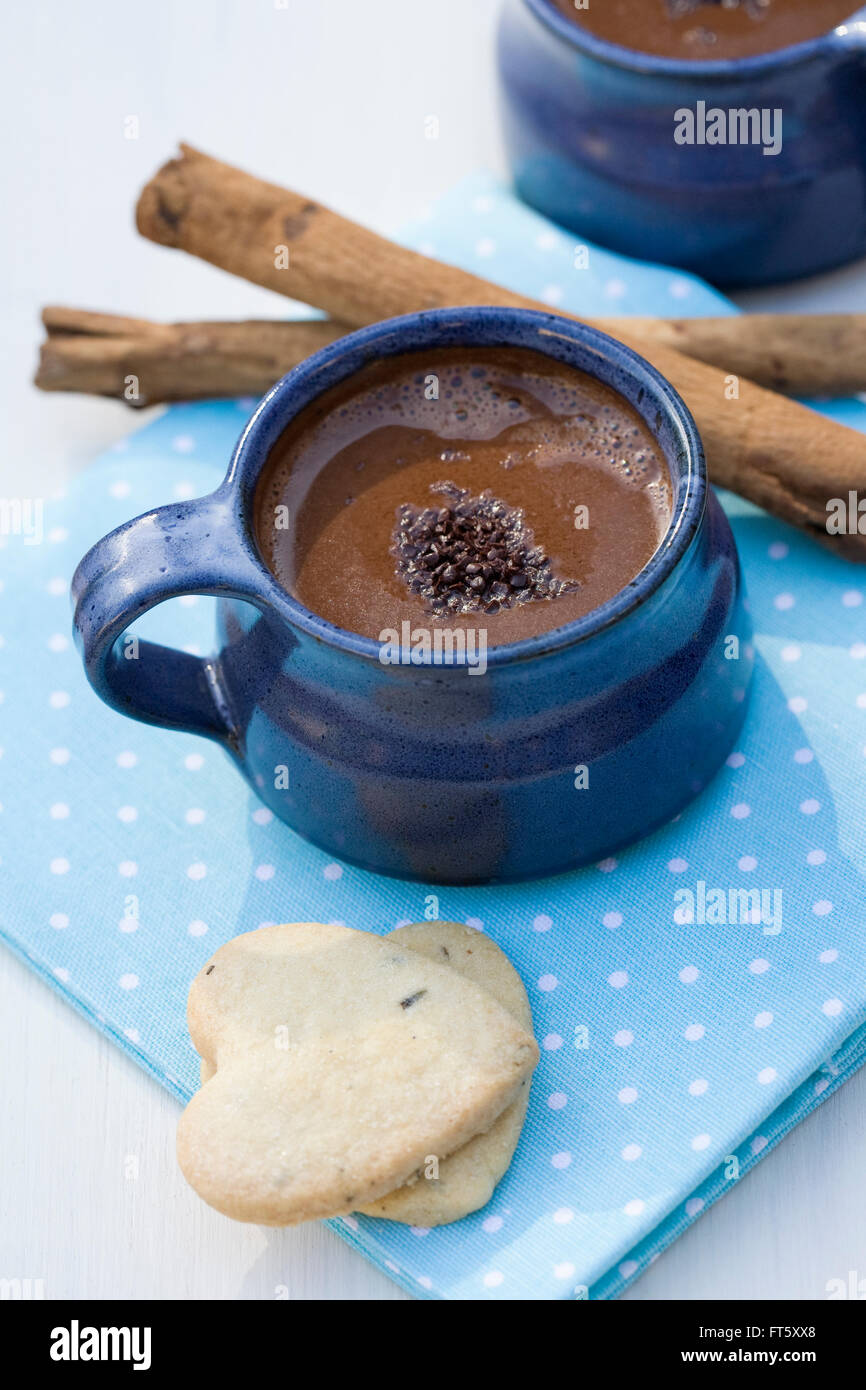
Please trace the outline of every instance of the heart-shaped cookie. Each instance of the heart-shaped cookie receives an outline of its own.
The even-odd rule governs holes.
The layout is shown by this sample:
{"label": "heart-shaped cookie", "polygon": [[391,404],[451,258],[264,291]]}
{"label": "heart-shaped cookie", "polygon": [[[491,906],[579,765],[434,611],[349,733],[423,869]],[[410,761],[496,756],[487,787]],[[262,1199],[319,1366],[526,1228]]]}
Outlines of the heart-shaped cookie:
{"label": "heart-shaped cookie", "polygon": [[384,938],[339,926],[305,923],[269,927],[237,937],[219,950],[192,983],[188,1008],[189,1032],[204,1063],[216,1070],[185,1110],[178,1128],[178,1156],[184,1175],[209,1204],[238,1219],[282,1226],[367,1206],[407,1182],[431,1154],[440,1161],[491,1125],[518,1096],[538,1057],[534,1039],[494,998],[451,969]]}

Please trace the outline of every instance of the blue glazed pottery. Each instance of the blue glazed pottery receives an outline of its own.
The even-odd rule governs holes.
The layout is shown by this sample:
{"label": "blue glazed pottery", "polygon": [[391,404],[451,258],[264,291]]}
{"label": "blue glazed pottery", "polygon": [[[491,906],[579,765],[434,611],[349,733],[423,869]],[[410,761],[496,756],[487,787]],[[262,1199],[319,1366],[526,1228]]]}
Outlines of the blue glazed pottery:
{"label": "blue glazed pottery", "polygon": [[[340,340],[298,366],[268,393],[243,431],[224,483],[210,496],[163,507],[127,523],[100,541],[81,562],[73,580],[76,635],[93,688],[109,705],[137,719],[204,735],[221,743],[262,800],[292,828],[334,854],[376,871],[440,882],[480,882],[547,874],[598,859],[667,821],[700,791],[727,756],[743,720],[753,661],[737,557],[729,526],[707,483],[703,451],[693,420],[672,387],[643,359],[602,333],[566,319],[538,312],[484,307],[428,311],[374,325]],[[257,552],[253,524],[254,489],[268,455],[289,421],[307,404],[375,359],[416,350],[456,345],[525,346],[591,374],[624,395],[647,421],[667,458],[674,494],[673,518],[661,547],[629,586],[585,618],[542,635],[488,650],[486,673],[470,675],[465,665],[383,665],[379,643],[328,624],[281,589]],[[218,596],[219,654],[208,660],[132,639],[125,629],[161,600],[189,592]]]}
{"label": "blue glazed pottery", "polygon": [[[849,23],[821,38],[762,56],[701,63],[647,55],[601,40],[568,19],[548,0],[506,0],[498,36],[498,59],[507,150],[518,193],[542,213],[586,238],[633,257],[680,266],[720,286],[756,286],[816,273],[866,254],[866,8],[860,8]],[[767,156],[760,143],[692,144],[675,142],[676,113],[685,110],[781,112],[781,149]]]}

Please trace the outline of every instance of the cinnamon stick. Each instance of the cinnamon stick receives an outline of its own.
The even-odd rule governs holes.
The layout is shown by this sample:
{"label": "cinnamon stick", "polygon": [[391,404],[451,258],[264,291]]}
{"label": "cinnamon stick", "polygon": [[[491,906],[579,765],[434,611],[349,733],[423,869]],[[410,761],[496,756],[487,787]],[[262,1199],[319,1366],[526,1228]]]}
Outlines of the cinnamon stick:
{"label": "cinnamon stick", "polygon": [[604,328],[617,338],[627,333],[638,336],[647,344],[665,346],[783,394],[816,397],[842,397],[866,391],[866,314],[836,314],[752,314],[705,318],[667,319],[628,317],[604,319]]}
{"label": "cinnamon stick", "polygon": [[[404,248],[298,194],[266,182],[182,144],[180,157],[167,163],[144,188],[137,207],[138,231],[156,242],[187,251],[240,276],[321,309],[354,327],[418,309],[493,304],[550,311],[550,307]],[[825,541],[828,502],[866,488],[866,438],[744,378],[733,386],[724,373],[662,344],[650,343],[629,328],[621,332],[622,341],[647,357],[685,398],[704,439],[712,479]],[[866,535],[832,537],[833,545],[858,558],[866,558]]]}
{"label": "cinnamon stick", "polygon": [[205,397],[262,396],[285,372],[348,330],[325,320],[222,322],[161,324],[146,320],[51,306],[42,311],[48,338],[42,347],[35,384],[43,390],[76,391],[119,398],[133,407]]}
{"label": "cinnamon stick", "polygon": [[[198,398],[264,394],[277,379],[313,352],[350,330],[349,326],[331,321],[265,321],[158,324],[147,320],[48,306],[42,316],[47,332],[35,384],[42,389],[115,396],[134,406]],[[604,318],[601,322],[608,333],[639,332],[646,341],[675,346],[680,352],[787,394],[834,397],[866,391],[866,315],[744,315],[699,319]],[[130,394],[129,376],[139,379],[142,391]]]}

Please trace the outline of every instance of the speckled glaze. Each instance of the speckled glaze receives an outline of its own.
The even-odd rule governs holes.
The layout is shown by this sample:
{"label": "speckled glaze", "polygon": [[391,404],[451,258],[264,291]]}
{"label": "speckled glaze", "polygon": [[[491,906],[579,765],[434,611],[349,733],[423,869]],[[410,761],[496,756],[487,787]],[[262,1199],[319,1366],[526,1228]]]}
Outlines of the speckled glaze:
{"label": "speckled glaze", "polygon": [[[530,205],[579,234],[629,256],[680,266],[722,286],[768,284],[822,271],[866,254],[866,11],[851,0],[852,22],[824,37],[763,56],[699,64],[641,54],[601,40],[570,21],[548,0],[506,0],[498,36],[498,58],[507,149],[518,192]],[[704,101],[708,108],[765,108],[783,111],[783,146],[778,156],[766,157],[759,146],[678,146],[673,139],[675,110]]]}
{"label": "speckled glaze", "polygon": [[[728,754],[744,718],[753,662],[737,557],[729,525],[708,486],[701,444],[691,417],[672,387],[644,360],[606,335],[549,314],[492,308],[464,308],[415,314],[366,328],[323,350],[284,377],[261,402],[239,441],[224,484],[209,497],[166,506],[127,523],[94,546],[74,575],[75,625],[89,680],[103,700],[132,717],[201,734],[221,742],[263,801],[292,828],[334,854],[375,871],[439,882],[481,882],[546,874],[596,860],[667,821],[701,790]],[[675,489],[669,533],[651,561],[628,587],[582,620],[529,640],[489,650],[486,674],[471,676],[464,666],[382,666],[377,642],[330,626],[282,590],[258,555],[252,529],[253,489],[270,450],[289,420],[310,401],[372,360],[413,350],[454,345],[525,346],[589,372],[624,395],[646,419],[664,451]],[[142,642],[137,660],[126,660],[119,639],[132,620],[165,598],[185,593],[218,595],[220,652],[210,661]],[[588,768],[589,787],[575,788],[577,767]],[[739,659],[729,659],[732,637],[739,642]]]}

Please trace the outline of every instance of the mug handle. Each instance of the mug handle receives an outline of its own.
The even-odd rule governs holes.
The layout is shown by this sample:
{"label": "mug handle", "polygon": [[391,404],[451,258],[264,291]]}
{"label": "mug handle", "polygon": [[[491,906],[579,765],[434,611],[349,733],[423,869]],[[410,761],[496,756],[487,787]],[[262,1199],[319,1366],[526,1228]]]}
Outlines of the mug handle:
{"label": "mug handle", "polygon": [[257,591],[257,577],[252,560],[237,542],[226,498],[218,493],[191,501],[167,505],[129,521],[97,542],[78,565],[72,583],[75,640],[80,650],[89,682],[106,704],[139,721],[205,736],[238,751],[238,735],[221,682],[218,663],[148,641],[137,641],[134,650],[119,651],[119,640],[131,623],[164,600],[190,593],[243,599],[261,608],[267,606]]}

